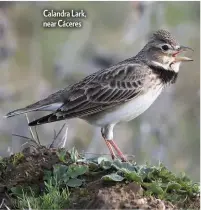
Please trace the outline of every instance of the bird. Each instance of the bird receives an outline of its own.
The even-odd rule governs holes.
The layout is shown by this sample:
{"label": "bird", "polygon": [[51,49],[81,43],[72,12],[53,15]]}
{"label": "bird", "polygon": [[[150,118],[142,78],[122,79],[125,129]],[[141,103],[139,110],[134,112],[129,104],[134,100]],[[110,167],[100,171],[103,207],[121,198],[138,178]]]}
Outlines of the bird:
{"label": "bird", "polygon": [[188,57],[182,56],[181,53],[182,52],[194,49],[179,44],[172,34],[168,31],[164,29],[159,29],[153,33],[143,48],[134,56],[104,69],[99,70],[78,82],[60,90],[48,96],[44,99],[20,109],[10,112],[5,116],[6,118],[25,113],[36,111],[51,111],[51,113],[29,123],[29,126],[34,126],[52,122],[74,118],[79,118],[84,120],[93,125],[100,127],[102,136],[110,152],[112,159],[119,158],[123,162],[127,161],[126,157],[114,141],[113,130],[116,124],[122,122],[131,120],[137,117],[147,110],[166,87],[176,82],[181,62],[193,61],[193,59]]}

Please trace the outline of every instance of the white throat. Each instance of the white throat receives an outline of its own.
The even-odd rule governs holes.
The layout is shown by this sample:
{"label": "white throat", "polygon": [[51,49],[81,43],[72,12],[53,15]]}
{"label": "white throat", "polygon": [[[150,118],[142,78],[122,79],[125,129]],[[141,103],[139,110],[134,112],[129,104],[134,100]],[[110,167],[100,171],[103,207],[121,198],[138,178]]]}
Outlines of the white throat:
{"label": "white throat", "polygon": [[157,66],[159,66],[165,69],[166,70],[170,70],[175,72],[178,73],[179,71],[180,66],[181,62],[177,62],[172,64],[168,63],[164,63],[164,64],[161,63],[156,61],[152,61],[153,64]]}
{"label": "white throat", "polygon": [[171,66],[171,68],[174,72],[178,73],[179,71],[180,66],[181,62],[175,62],[177,63],[173,63]]}

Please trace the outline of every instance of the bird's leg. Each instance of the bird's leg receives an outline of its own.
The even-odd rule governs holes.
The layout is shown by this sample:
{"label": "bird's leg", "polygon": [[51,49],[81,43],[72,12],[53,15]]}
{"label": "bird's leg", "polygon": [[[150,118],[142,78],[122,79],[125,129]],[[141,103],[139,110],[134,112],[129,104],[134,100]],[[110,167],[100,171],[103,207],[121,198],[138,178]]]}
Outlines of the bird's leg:
{"label": "bird's leg", "polygon": [[101,128],[101,132],[102,136],[103,137],[110,152],[112,159],[115,159],[116,156],[113,150],[112,145],[110,145],[110,140],[108,140],[112,137],[113,139],[113,129],[114,125],[108,125],[106,126]]}
{"label": "bird's leg", "polygon": [[110,147],[111,146],[114,148],[118,155],[121,159],[123,162],[127,162],[127,159],[126,158],[117,145],[113,140],[109,140]]}
{"label": "bird's leg", "polygon": [[110,124],[106,126],[101,128],[101,132],[103,137],[104,138],[107,145],[110,151],[112,158],[113,160],[116,157],[114,152],[113,149],[114,147],[114,149],[123,162],[126,162],[127,160],[119,148],[115,143],[113,140],[113,129],[115,124]]}
{"label": "bird's leg", "polygon": [[116,156],[111,145],[110,144],[110,140],[108,140],[104,139],[109,150],[112,158],[114,160]]}

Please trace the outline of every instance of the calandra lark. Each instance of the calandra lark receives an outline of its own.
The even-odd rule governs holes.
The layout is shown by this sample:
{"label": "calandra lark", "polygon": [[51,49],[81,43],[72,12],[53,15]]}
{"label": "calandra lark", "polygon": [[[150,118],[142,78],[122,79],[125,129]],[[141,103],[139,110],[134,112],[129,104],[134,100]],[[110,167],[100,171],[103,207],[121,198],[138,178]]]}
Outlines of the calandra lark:
{"label": "calandra lark", "polygon": [[115,152],[120,157],[122,161],[126,161],[125,157],[113,140],[113,129],[116,124],[123,121],[129,121],[137,117],[150,107],[166,86],[175,82],[177,78],[181,62],[186,61],[192,61],[191,58],[180,56],[180,53],[192,48],[180,46],[173,36],[167,30],[157,30],[153,35],[141,51],[135,56],[125,60],[110,67],[96,72],[88,76],[79,82],[55,93],[42,100],[23,108],[8,113],[5,117],[9,117],[33,111],[49,111],[53,112],[28,124],[32,126],[73,118],[79,118],[84,120],[91,124],[101,127],[101,132],[113,159],[116,157]]}

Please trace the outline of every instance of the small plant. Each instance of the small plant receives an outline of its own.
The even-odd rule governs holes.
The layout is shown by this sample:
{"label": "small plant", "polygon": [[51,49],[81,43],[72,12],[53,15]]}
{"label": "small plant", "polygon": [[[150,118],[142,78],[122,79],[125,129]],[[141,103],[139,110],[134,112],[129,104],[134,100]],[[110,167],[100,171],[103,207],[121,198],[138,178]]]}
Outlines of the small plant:
{"label": "small plant", "polygon": [[67,188],[60,189],[60,187],[57,182],[56,184],[55,182],[53,186],[52,178],[51,180],[50,178],[49,182],[45,182],[45,192],[43,195],[37,196],[30,188],[29,194],[24,192],[23,190],[18,192],[13,193],[17,196],[17,199],[14,205],[17,207],[15,208],[24,209],[49,209],[51,206],[51,209],[61,209],[67,207],[69,202],[69,196],[70,194]]}
{"label": "small plant", "polygon": [[60,161],[64,163],[68,163],[69,161],[67,158],[67,151],[63,148],[62,148],[57,151],[57,155]]}
{"label": "small plant", "polygon": [[[129,181],[133,181],[141,185],[144,189],[145,195],[154,195],[161,199],[165,199],[174,203],[180,201],[186,201],[186,196],[190,197],[194,197],[199,194],[200,190],[198,183],[193,183],[184,173],[178,176],[171,172],[161,163],[157,166],[143,165],[139,166],[135,164],[133,165],[129,163],[120,162],[119,160],[115,160],[114,162],[110,164],[110,168],[117,169],[113,173],[103,176],[102,179],[106,181],[115,181],[117,182],[125,180]],[[106,161],[102,162],[99,164],[104,166]],[[107,162],[107,166],[109,165]]]}
{"label": "small plant", "polygon": [[7,164],[6,161],[6,159],[1,157],[0,155],[0,177],[1,175],[1,174],[5,168]]}
{"label": "small plant", "polygon": [[70,157],[73,163],[74,162],[75,164],[75,161],[76,163],[79,157],[79,154],[77,150],[73,147],[69,152],[70,153]]}
{"label": "small plant", "polygon": [[78,177],[84,174],[88,171],[88,167],[89,166],[85,165],[72,164],[68,166],[60,164],[57,164],[53,166],[53,172],[49,171],[46,171],[45,173],[44,180],[48,180],[52,179],[54,184],[58,183],[59,186],[63,186],[65,185],[69,187],[78,187],[82,185],[83,184],[83,180],[79,178]]}
{"label": "small plant", "polygon": [[24,157],[24,154],[20,152],[15,154],[14,153],[12,161],[13,165],[17,165]]}

